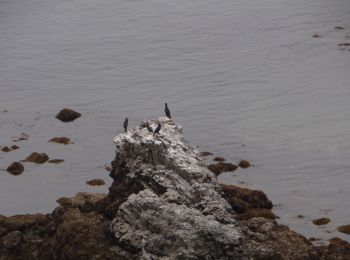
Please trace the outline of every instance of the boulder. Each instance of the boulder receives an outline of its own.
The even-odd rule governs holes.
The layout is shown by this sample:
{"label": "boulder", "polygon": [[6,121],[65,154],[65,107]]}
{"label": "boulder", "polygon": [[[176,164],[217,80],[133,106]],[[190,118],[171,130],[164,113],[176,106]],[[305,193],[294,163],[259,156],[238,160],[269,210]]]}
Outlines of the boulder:
{"label": "boulder", "polygon": [[18,162],[14,162],[9,166],[8,166],[6,170],[13,175],[19,175],[24,172],[24,167],[22,163]]}
{"label": "boulder", "polygon": [[66,108],[64,108],[55,116],[56,118],[63,122],[71,122],[80,117],[81,115],[80,113],[70,109]]}
{"label": "boulder", "polygon": [[47,162],[49,159],[48,155],[44,153],[40,153],[35,152],[31,153],[28,157],[27,156],[25,160],[28,162],[30,162],[40,164]]}

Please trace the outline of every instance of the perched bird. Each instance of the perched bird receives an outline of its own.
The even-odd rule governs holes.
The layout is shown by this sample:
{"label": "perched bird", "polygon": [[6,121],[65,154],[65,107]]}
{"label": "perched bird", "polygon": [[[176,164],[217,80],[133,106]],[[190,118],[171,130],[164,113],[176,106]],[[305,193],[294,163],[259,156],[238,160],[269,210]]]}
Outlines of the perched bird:
{"label": "perched bird", "polygon": [[154,132],[154,135],[158,134],[160,132],[161,128],[161,124],[159,122],[158,125]]}
{"label": "perched bird", "polygon": [[123,125],[125,132],[127,132],[128,122],[128,118],[127,119],[126,117]]}
{"label": "perched bird", "polygon": [[152,127],[150,126],[148,122],[147,121],[146,126],[148,131],[152,133],[153,131]]}
{"label": "perched bird", "polygon": [[171,116],[170,111],[168,107],[167,103],[165,103],[165,113],[167,117],[171,119]]}

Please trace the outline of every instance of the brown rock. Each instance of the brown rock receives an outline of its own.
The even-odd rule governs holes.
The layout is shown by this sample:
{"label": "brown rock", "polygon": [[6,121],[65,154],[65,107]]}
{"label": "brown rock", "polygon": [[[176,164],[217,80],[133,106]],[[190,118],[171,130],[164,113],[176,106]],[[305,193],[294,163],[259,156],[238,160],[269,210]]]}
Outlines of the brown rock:
{"label": "brown rock", "polygon": [[200,152],[200,156],[204,156],[202,157],[213,155],[213,153],[206,151],[202,151],[204,152]]}
{"label": "brown rock", "polygon": [[55,116],[56,118],[63,122],[71,122],[80,117],[81,115],[81,114],[77,112],[67,108],[64,108]]}
{"label": "brown rock", "polygon": [[225,158],[221,157],[216,157],[212,160],[222,162],[226,160]]}
{"label": "brown rock", "polygon": [[249,209],[243,213],[239,214],[237,218],[239,220],[246,220],[248,219],[260,217],[268,219],[275,219],[277,218],[275,214],[270,210],[268,209],[263,209],[258,208],[254,209]]}
{"label": "brown rock", "polygon": [[320,38],[321,37],[320,34],[316,33],[315,33],[311,36],[314,38]]}
{"label": "brown rock", "polygon": [[43,153],[41,153],[33,152],[33,153],[29,155],[26,159],[26,161],[35,163],[40,164],[44,163],[49,160],[49,158],[47,154]]}
{"label": "brown rock", "polygon": [[65,161],[62,159],[51,159],[53,160],[49,160],[48,163],[57,164],[59,164]]}
{"label": "brown rock", "polygon": [[326,257],[325,259],[332,259],[346,260],[350,259],[350,243],[339,238],[336,237],[331,239],[330,238],[328,246],[320,246],[320,250],[323,252]]}
{"label": "brown rock", "polygon": [[19,175],[24,171],[24,167],[22,163],[18,162],[13,162],[6,170],[13,175]]}
{"label": "brown rock", "polygon": [[1,148],[1,151],[4,152],[8,152],[12,151],[12,149],[6,146],[5,146]]}
{"label": "brown rock", "polygon": [[241,160],[238,165],[242,168],[247,168],[251,166],[250,162],[246,160]]}
{"label": "brown rock", "polygon": [[227,172],[236,170],[237,168],[237,166],[231,163],[228,163],[220,162],[216,164],[212,164],[208,166],[208,169],[217,175],[218,175],[223,172]]}
{"label": "brown rock", "polygon": [[329,223],[330,221],[330,219],[328,218],[318,218],[320,219],[316,219],[312,221],[314,223],[312,224],[319,225],[325,225]]}
{"label": "brown rock", "polygon": [[343,47],[350,46],[350,43],[342,43],[337,45],[340,47]]}
{"label": "brown rock", "polygon": [[64,137],[55,137],[51,139],[50,138],[49,142],[53,142],[61,144],[67,145],[71,143],[70,140],[70,138]]}
{"label": "brown rock", "polygon": [[15,145],[12,145],[11,148],[12,150],[16,150],[19,149],[19,146]]}
{"label": "brown rock", "polygon": [[297,218],[302,219],[304,219],[304,216],[300,214],[300,215],[297,216]]}
{"label": "brown rock", "polygon": [[350,236],[350,225],[341,225],[343,226],[339,226],[337,229],[338,231],[345,234],[349,234]]}
{"label": "brown rock", "polygon": [[105,184],[104,180],[100,179],[92,179],[94,180],[86,181],[86,182],[88,185],[93,186],[98,186],[105,185]]}
{"label": "brown rock", "polygon": [[255,217],[262,217],[270,219],[273,219],[277,217],[271,212],[272,203],[262,191],[249,189],[240,187],[234,185],[220,184],[220,186],[223,191],[223,196],[229,203],[235,212],[239,214],[238,219],[247,219]]}
{"label": "brown rock", "polygon": [[29,136],[29,135],[25,133],[20,133],[22,134],[18,137],[12,137],[14,138],[13,141],[14,142],[23,141],[24,140],[28,140]]}

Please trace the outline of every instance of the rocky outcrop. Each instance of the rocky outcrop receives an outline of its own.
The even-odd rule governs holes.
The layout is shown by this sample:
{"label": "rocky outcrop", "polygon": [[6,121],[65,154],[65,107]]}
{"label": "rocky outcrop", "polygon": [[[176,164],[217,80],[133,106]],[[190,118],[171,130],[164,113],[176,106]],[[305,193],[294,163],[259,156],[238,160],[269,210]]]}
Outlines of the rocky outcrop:
{"label": "rocky outcrop", "polygon": [[[311,244],[304,238],[285,227],[279,226],[275,221],[262,218],[254,218],[244,222],[239,222],[237,217],[240,210],[231,206],[224,197],[224,193],[215,176],[205,165],[201,159],[198,151],[194,149],[184,140],[181,127],[165,117],[148,122],[153,128],[159,121],[162,125],[162,129],[159,135],[154,137],[146,128],[135,129],[117,136],[114,141],[116,145],[116,157],[112,165],[111,176],[114,180],[109,195],[110,204],[115,203],[108,213],[111,218],[111,211],[116,213],[109,229],[118,244],[125,250],[141,259],[304,259],[309,259],[313,253]],[[258,201],[253,196],[251,204],[271,209],[272,205],[266,198],[260,206]]]}
{"label": "rocky outcrop", "polygon": [[[108,195],[81,193],[72,198],[61,198],[57,201],[60,205],[50,214],[6,217],[0,215],[0,260],[5,259],[322,259],[323,250],[317,250],[302,236],[279,224],[274,220],[251,214],[250,217],[239,217],[249,211],[270,210],[273,205],[262,192],[219,184],[214,173],[210,171],[202,160],[198,151],[194,149],[184,140],[181,127],[168,118],[159,118],[143,123],[140,127],[118,135],[114,140],[116,147],[116,154],[110,174],[113,179]],[[160,133],[155,136],[146,129],[147,122],[153,128],[159,123],[163,124]]]}

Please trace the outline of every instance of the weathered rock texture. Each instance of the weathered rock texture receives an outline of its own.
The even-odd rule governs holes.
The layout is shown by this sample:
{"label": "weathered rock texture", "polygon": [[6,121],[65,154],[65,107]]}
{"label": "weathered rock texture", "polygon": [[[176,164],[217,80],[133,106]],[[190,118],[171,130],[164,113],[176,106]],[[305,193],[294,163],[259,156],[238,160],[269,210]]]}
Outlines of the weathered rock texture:
{"label": "weathered rock texture", "polygon": [[50,214],[43,214],[7,217],[0,216],[0,259],[162,259],[324,259],[325,251],[329,257],[336,251],[338,257],[340,252],[326,248],[316,249],[302,236],[277,223],[276,220],[252,216],[244,218],[238,217],[248,211],[270,210],[272,204],[262,192],[244,189],[234,186],[220,185],[215,176],[205,165],[199,156],[199,152],[189,146],[182,136],[182,128],[167,118],[160,118],[149,122],[153,129],[159,121],[163,125],[159,135],[154,136],[143,126],[121,134],[115,138],[116,156],[112,164],[110,175],[114,180],[108,195],[80,193],[72,198],[62,198],[58,200],[59,206]]}
{"label": "weathered rock texture", "polygon": [[[241,213],[233,207],[224,199],[222,190],[214,174],[208,169],[200,158],[199,152],[194,149],[183,139],[181,127],[165,117],[157,120],[148,122],[153,128],[157,122],[162,122],[162,129],[159,135],[155,137],[145,128],[135,129],[117,136],[114,141],[116,145],[116,157],[112,165],[111,176],[114,180],[109,193],[110,205],[114,203],[114,207],[108,210],[108,214],[112,217],[112,211],[116,213],[109,230],[122,248],[141,259],[295,259],[309,259],[314,253],[310,244],[306,239],[284,227],[278,225],[275,221],[262,218],[254,218],[242,223],[237,220],[237,213]],[[272,208],[272,203],[266,199],[260,208]],[[252,201],[259,200],[252,197]]]}

